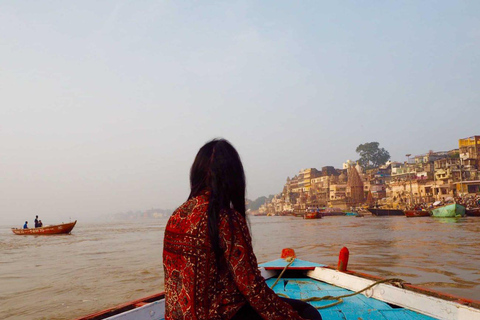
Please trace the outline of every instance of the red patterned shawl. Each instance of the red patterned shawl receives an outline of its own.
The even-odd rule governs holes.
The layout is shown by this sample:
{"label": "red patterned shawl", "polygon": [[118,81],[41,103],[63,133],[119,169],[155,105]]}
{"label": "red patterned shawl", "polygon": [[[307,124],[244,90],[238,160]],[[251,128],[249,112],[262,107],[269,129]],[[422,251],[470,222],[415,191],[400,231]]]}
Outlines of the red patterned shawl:
{"label": "red patterned shawl", "polygon": [[266,284],[258,269],[257,261],[252,249],[251,239],[245,218],[233,210],[220,213],[219,233],[220,245],[225,254],[217,261],[213,252],[207,227],[208,192],[186,202],[173,213],[166,226],[164,242],[163,259],[165,278],[166,304],[166,320],[186,319],[191,320],[202,319],[216,320],[231,319],[238,310],[248,302],[265,319],[273,320],[294,319],[302,319],[289,305],[281,300]]}

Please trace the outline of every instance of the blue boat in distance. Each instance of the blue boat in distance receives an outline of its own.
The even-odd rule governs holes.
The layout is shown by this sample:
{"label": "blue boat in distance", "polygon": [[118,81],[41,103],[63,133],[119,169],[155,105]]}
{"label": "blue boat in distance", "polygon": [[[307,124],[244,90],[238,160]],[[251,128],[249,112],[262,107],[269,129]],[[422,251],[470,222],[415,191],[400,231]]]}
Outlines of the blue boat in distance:
{"label": "blue boat in distance", "polygon": [[362,214],[358,212],[352,211],[348,211],[350,212],[345,212],[345,216],[363,217],[363,214]]}
{"label": "blue boat in distance", "polygon": [[435,217],[447,218],[456,217],[461,217],[465,216],[465,207],[461,205],[454,203],[432,209],[432,216]]}
{"label": "blue boat in distance", "polygon": [[[296,299],[304,299],[318,309],[323,319],[328,320],[398,320],[402,319],[419,320],[445,319],[450,320],[480,320],[480,301],[455,296],[423,288],[406,283],[399,279],[382,279],[378,277],[352,271],[347,269],[348,259],[348,253],[345,260],[341,253],[345,248],[340,253],[339,268],[346,271],[340,271],[322,264],[302,260],[294,258],[294,252],[290,249],[293,254],[285,259],[280,259],[265,263],[259,266],[262,275],[266,280],[267,285],[272,288],[278,295]],[[76,320],[164,320],[165,316],[165,307],[164,292],[127,303],[76,319]]]}

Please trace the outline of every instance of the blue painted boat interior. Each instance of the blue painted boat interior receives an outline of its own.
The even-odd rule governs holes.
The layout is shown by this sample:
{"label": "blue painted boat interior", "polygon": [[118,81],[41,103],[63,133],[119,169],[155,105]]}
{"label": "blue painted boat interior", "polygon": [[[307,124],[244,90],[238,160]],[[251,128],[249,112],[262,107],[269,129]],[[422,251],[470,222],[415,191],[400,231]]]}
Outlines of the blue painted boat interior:
{"label": "blue painted boat interior", "polygon": [[[365,320],[369,319],[374,320],[398,320],[402,319],[409,320],[429,320],[433,318],[408,310],[401,308],[395,308],[381,301],[360,294],[355,296],[343,299],[341,304],[324,309],[320,309],[319,311],[323,319],[334,320]],[[294,299],[305,299],[313,297],[334,296],[339,296],[352,293],[351,291],[341,288],[309,278],[284,278],[279,281],[274,290],[277,294],[284,295]],[[330,304],[336,301],[312,301],[311,304],[316,307]],[[272,278],[267,280],[267,284],[271,287],[277,278]]]}
{"label": "blue painted boat interior", "polygon": [[[344,298],[341,304],[324,309],[320,309],[319,311],[323,319],[334,320],[368,320],[398,320],[402,319],[411,320],[428,320],[435,319],[407,309],[397,307],[393,307],[386,303],[373,298],[369,298],[361,294],[352,297]],[[285,296],[295,299],[305,299],[313,297],[333,296],[334,297],[352,293],[352,291],[345,289],[309,278],[282,278],[275,287],[274,291],[281,296]],[[296,259],[290,267],[323,267],[324,265],[298,259]],[[278,259],[260,265],[260,267],[284,267],[289,263],[282,259]],[[336,301],[314,301],[309,303],[316,307],[330,304]],[[271,287],[277,279],[275,278],[267,279],[267,284]]]}

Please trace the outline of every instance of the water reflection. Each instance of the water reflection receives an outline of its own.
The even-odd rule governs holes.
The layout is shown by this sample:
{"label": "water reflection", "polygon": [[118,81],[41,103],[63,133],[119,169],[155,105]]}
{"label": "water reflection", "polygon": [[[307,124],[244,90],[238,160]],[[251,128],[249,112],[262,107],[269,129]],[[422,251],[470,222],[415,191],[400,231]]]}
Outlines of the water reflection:
{"label": "water reflection", "polygon": [[458,217],[459,218],[451,217],[433,217],[432,219],[435,221],[442,223],[451,224],[462,224],[468,219],[464,218]]}

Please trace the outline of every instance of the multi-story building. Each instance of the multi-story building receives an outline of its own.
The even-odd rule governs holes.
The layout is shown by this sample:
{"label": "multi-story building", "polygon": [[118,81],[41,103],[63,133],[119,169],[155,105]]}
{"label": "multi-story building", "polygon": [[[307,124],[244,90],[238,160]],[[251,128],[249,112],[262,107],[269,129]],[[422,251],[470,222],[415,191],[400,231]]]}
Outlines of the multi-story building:
{"label": "multi-story building", "polygon": [[329,189],[329,200],[330,202],[334,200],[342,200],[346,199],[347,195],[346,191],[347,187],[347,177],[346,173],[342,172],[338,177],[332,176],[330,177],[329,182],[330,180]]}
{"label": "multi-story building", "polygon": [[459,139],[459,155],[461,159],[466,163],[463,164],[467,165],[478,166],[480,159],[480,136],[474,136],[462,139]]}
{"label": "multi-story building", "polygon": [[456,179],[455,183],[457,192],[464,194],[465,193],[480,193],[480,173],[479,169],[480,165],[480,136],[472,136],[464,139],[459,139],[459,154],[460,162],[459,179]]}
{"label": "multi-story building", "polygon": [[301,187],[303,192],[307,192],[310,190],[311,184],[311,179],[321,176],[321,172],[314,168],[309,168],[307,169],[301,170],[298,176],[299,178],[298,186],[300,189]]}
{"label": "multi-story building", "polygon": [[317,204],[317,206],[327,206],[329,198],[329,193],[330,177],[328,176],[322,176],[315,178],[311,179],[311,186],[310,191],[315,195],[315,199]]}
{"label": "multi-story building", "polygon": [[389,161],[383,165],[378,168],[367,170],[365,178],[364,188],[365,194],[371,193],[372,199],[376,201],[387,197],[387,187],[391,180],[392,166],[393,162]]}
{"label": "multi-story building", "polygon": [[418,164],[421,164],[432,163],[437,160],[448,157],[448,152],[445,151],[435,152],[431,150],[428,153],[420,155],[415,156],[414,158],[414,162]]}

